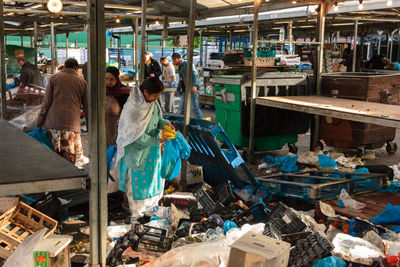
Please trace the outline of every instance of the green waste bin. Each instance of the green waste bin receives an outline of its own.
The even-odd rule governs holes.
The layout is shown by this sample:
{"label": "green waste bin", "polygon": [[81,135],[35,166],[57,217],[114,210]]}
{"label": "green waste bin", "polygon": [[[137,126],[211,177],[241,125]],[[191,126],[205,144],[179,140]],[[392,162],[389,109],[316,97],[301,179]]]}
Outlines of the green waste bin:
{"label": "green waste bin", "polygon": [[[245,83],[245,79],[243,75],[222,75],[218,76],[214,76],[212,80],[214,86],[215,96],[215,102],[216,120],[222,126],[232,142],[236,146],[244,147],[248,146],[249,140],[242,132],[242,101],[246,101],[246,89],[243,88],[243,84]],[[256,137],[255,140],[255,151],[265,151],[280,150],[286,144],[295,144],[298,140],[298,133],[292,134],[268,136]],[[295,146],[293,147],[297,150]]]}

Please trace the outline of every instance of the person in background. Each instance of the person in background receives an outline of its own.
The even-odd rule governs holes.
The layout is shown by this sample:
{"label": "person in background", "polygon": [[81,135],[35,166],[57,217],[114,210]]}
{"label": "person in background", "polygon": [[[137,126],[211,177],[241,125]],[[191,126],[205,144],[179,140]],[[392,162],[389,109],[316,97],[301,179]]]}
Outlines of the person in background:
{"label": "person in background", "polygon": [[145,67],[144,72],[145,70],[144,77],[145,79],[151,77],[160,77],[162,74],[161,68],[158,62],[152,58],[153,55],[148,51],[146,51],[145,54]]}
{"label": "person in background", "polygon": [[[160,60],[161,65],[162,63],[163,69],[162,81],[167,84],[168,87],[173,87],[176,85],[175,80],[176,76],[175,74],[175,70],[174,66],[170,63],[166,57],[162,56]],[[172,114],[174,113],[174,92],[164,92],[162,95],[163,102],[164,104],[164,108],[165,112]]]}
{"label": "person in background", "polygon": [[128,199],[131,212],[131,221],[143,216],[145,211],[150,211],[157,205],[163,194],[165,180],[161,178],[161,143],[166,140],[160,138],[160,132],[166,124],[174,129],[168,120],[163,119],[161,109],[157,101],[164,89],[162,82],[156,77],[146,78],[139,87],[133,89],[122,111],[118,127],[116,163],[120,170],[119,179],[119,189],[126,193]]}
{"label": "person in background", "polygon": [[[172,56],[173,65],[178,66],[179,74],[179,81],[177,89],[174,96],[181,94],[181,100],[179,104],[178,113],[182,115],[184,114],[185,98],[186,83],[187,67],[187,61],[183,60],[183,59],[179,53],[174,53]],[[203,116],[199,104],[199,97],[198,93],[199,81],[199,76],[193,64],[192,78],[191,91],[192,91],[191,96],[191,109],[194,118],[203,119]]]}
{"label": "person in background", "polygon": [[40,53],[39,57],[38,64],[47,64],[48,59],[47,58],[44,53]]}
{"label": "person in background", "polygon": [[19,83],[26,84],[31,84],[43,87],[44,85],[43,78],[40,73],[39,69],[29,62],[27,60],[24,56],[18,56],[16,59],[17,64],[21,67],[20,75],[18,81]]}
{"label": "person in background", "polygon": [[63,69],[50,77],[46,90],[44,98],[37,121],[37,125],[40,129],[42,127],[46,129],[47,135],[53,146],[55,151],[73,164],[75,164],[77,158],[81,156],[83,152],[80,134],[81,126],[81,122],[80,118],[82,105],[86,118],[86,122],[88,122],[88,106],[87,85],[84,79],[80,78],[77,72],[79,67],[78,62],[74,59],[70,58],[65,61]]}
{"label": "person in background", "polygon": [[128,98],[132,88],[124,85],[120,81],[119,77],[120,71],[115,67],[111,66],[106,68],[106,108],[105,106],[106,113],[105,117],[106,131],[106,141],[107,147],[116,144],[116,139],[118,135],[117,131],[118,129],[118,122],[120,117],[121,111]]}

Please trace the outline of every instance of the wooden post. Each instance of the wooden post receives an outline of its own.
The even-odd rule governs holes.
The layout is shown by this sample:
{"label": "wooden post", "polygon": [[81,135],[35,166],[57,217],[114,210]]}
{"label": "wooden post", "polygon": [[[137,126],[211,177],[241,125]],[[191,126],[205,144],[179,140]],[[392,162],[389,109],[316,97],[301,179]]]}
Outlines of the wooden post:
{"label": "wooden post", "polygon": [[[190,13],[188,27],[188,38],[187,61],[187,70],[185,85],[185,105],[184,109],[183,132],[183,136],[188,139],[188,128],[190,123],[191,105],[192,86],[193,66],[193,58],[194,38],[195,24],[196,12],[196,8],[197,0],[190,0]],[[185,192],[187,188],[187,161],[184,160],[182,165],[181,178],[181,184]]]}
{"label": "wooden post", "polygon": [[[250,163],[254,162],[254,155],[255,123],[255,112],[257,92],[256,84],[257,76],[257,68],[256,61],[257,57],[258,41],[258,16],[259,10],[262,0],[254,0],[254,8],[253,31],[253,42],[252,65],[252,80],[251,85],[250,118],[250,133],[248,153]],[[251,32],[250,35],[251,37]]]}
{"label": "wooden post", "polygon": [[7,115],[6,96],[6,75],[5,54],[5,41],[4,26],[3,5],[4,1],[1,1],[0,4],[0,79],[1,101],[1,118],[3,119],[7,119]]}
{"label": "wooden post", "polygon": [[146,25],[147,5],[147,0],[142,0],[142,7],[141,26],[141,38],[140,57],[140,83],[142,83],[144,79],[145,73],[145,55],[144,57],[145,52],[145,48],[146,42],[145,44],[146,34]]}
{"label": "wooden post", "polygon": [[105,22],[104,11],[104,0],[87,0],[87,13],[89,17],[89,27],[87,32],[88,36],[88,82],[89,104],[89,136],[90,158],[90,170],[91,184],[89,209],[90,221],[90,261],[89,266],[106,266],[107,221],[108,217],[107,194],[106,144],[105,127],[105,114],[104,110],[106,93],[105,92],[106,86],[105,86],[106,46]]}

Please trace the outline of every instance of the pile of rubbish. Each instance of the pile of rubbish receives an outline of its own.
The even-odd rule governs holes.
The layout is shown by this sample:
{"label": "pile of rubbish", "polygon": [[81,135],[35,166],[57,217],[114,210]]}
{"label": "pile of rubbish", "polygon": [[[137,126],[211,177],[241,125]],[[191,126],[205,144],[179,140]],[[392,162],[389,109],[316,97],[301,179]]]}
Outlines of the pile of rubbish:
{"label": "pile of rubbish", "polygon": [[[164,196],[159,206],[148,212],[142,217],[130,223],[119,221],[111,222],[107,230],[107,266],[143,266],[152,267],[173,266],[177,267],[192,266],[238,267],[245,266],[366,266],[396,266],[400,260],[400,235],[395,233],[400,231],[400,206],[387,205],[387,209],[368,221],[359,219],[350,219],[336,214],[332,206],[321,201],[315,203],[315,209],[304,211],[295,210],[279,200],[270,199],[269,194],[259,187],[236,188],[228,182],[217,189],[201,181],[191,192],[175,192]],[[4,266],[28,266],[20,262],[28,259],[22,255],[39,255],[30,261],[53,260],[51,253],[37,254],[41,243],[50,238],[60,241],[66,235],[57,235],[66,230],[59,229],[45,239],[46,231],[38,231],[27,237],[7,260]],[[79,234],[75,233],[74,237],[81,235],[79,239],[74,240],[69,236],[71,255],[74,266],[87,266],[88,260],[90,231],[87,225],[78,228]],[[343,190],[338,197],[338,205],[342,200],[342,205],[356,205],[352,208],[361,208],[362,203],[358,203]],[[79,225],[77,220],[70,218],[64,225]]]}

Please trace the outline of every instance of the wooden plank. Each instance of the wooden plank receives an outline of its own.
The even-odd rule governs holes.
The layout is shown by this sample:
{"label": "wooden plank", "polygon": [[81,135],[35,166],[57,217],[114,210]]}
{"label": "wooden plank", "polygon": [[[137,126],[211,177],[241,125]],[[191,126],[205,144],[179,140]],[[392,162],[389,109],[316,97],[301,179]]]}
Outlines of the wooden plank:
{"label": "wooden plank", "polygon": [[[74,165],[41,144],[4,120],[0,120],[0,178],[0,185],[6,185],[22,183],[36,182],[69,178],[87,178],[88,175],[74,166]],[[57,181],[53,181],[54,186],[57,187]]]}
{"label": "wooden plank", "polygon": [[400,106],[352,100],[338,98],[317,96],[289,96],[285,97],[257,97],[257,104],[267,106],[291,110],[303,112],[318,115],[327,116],[361,122],[374,124],[396,128],[400,128]]}
{"label": "wooden plank", "polygon": [[49,252],[50,257],[54,257],[56,256],[65,248],[71,243],[73,239],[72,236],[66,235],[52,235],[45,239],[40,242],[35,248],[36,251],[42,251]]}

